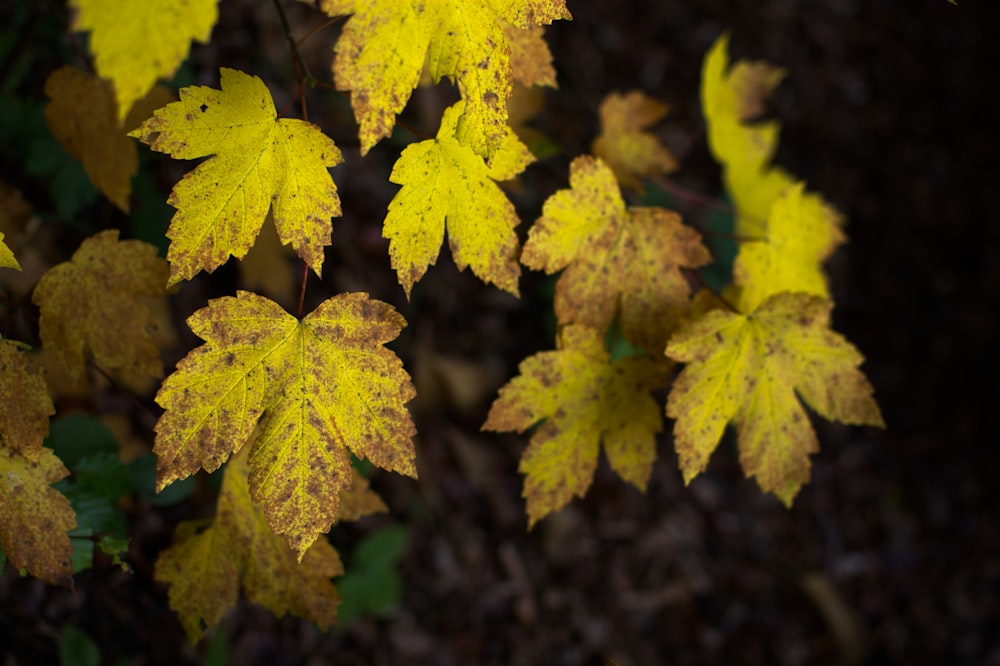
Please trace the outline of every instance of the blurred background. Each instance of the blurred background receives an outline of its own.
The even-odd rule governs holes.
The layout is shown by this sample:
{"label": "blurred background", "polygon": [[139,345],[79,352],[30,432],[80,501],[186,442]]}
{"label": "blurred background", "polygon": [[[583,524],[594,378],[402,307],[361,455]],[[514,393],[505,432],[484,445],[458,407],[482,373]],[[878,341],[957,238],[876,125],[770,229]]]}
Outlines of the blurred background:
{"label": "blurred background", "polygon": [[[742,476],[732,437],[725,438],[704,474],[685,488],[667,433],[646,495],[623,483],[602,460],[588,496],[527,531],[517,463],[527,439],[478,431],[496,392],[526,356],[553,346],[552,278],[525,271],[518,300],[457,271],[446,250],[407,302],[389,266],[380,222],[397,187],[386,180],[402,146],[436,132],[439,112],[457,96],[447,84],[417,91],[402,118],[406,125],[362,159],[346,95],[315,88],[307,92],[308,115],[344,149],[347,163],[334,170],[343,203],[321,281],[310,279],[305,311],[335,292],[363,290],[398,307],[410,324],[394,345],[415,380],[418,482],[377,472],[370,477],[391,513],[336,527],[330,537],[345,559],[345,623],[329,633],[242,601],[201,645],[189,646],[151,567],[179,521],[213,514],[215,481],[206,477],[166,503],[147,496],[149,463],[136,463],[117,507],[127,524],[129,573],[99,555],[68,592],[19,575],[9,565],[0,576],[0,652],[4,663],[217,664],[608,664],[1000,664],[1000,539],[995,415],[1000,409],[996,349],[1000,303],[1000,226],[993,221],[1000,183],[997,3],[936,0],[733,0],[600,3],[568,0],[574,19],[547,29],[560,88],[543,92],[531,147],[544,156],[510,190],[526,232],[546,197],[567,183],[567,166],[597,135],[599,102],[610,92],[641,89],[672,107],[656,132],[682,159],[673,188],[722,200],[719,173],[706,147],[698,93],[701,59],[719,33],[731,32],[733,57],[761,58],[789,70],[768,110],[783,126],[777,161],[844,212],[850,241],[828,263],[835,299],[834,326],[860,348],[888,426],[884,431],[833,426],[814,418],[822,448],[813,458],[813,475],[789,511]],[[161,245],[171,210],[163,202],[172,185],[189,166],[143,150],[129,217],[95,193],[40,123],[45,76],[64,63],[82,65],[86,36],[69,33],[70,11],[54,1],[4,3],[0,11],[0,179],[19,193],[43,228],[35,245],[39,269],[65,259],[84,237],[109,226]],[[171,86],[218,85],[218,67],[236,67],[263,77],[280,108],[297,95],[297,81],[276,11],[269,1],[223,0],[211,44],[197,46]],[[164,360],[170,365],[198,343],[182,322],[209,298],[253,287],[293,307],[302,266],[274,249],[265,269],[230,266],[186,284],[171,299],[175,331]],[[134,400],[106,387],[58,399],[59,419],[71,413],[118,414],[117,442],[131,441],[133,461],[148,455],[157,408],[148,393]],[[714,208],[651,186],[637,203],[668,204],[699,230],[715,228]],[[330,51],[342,21],[311,36],[302,51],[316,78],[329,81]],[[326,20],[305,4],[288,5],[293,36],[303,37]],[[32,332],[7,320],[3,334],[31,341]]]}

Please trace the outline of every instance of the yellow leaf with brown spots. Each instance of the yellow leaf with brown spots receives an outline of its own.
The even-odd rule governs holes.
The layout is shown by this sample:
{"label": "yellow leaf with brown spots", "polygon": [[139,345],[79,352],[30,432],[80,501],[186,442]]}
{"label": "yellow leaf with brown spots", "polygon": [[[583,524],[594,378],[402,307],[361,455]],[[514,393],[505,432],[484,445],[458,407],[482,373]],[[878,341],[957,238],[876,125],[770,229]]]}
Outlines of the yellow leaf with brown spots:
{"label": "yellow leaf with brown spots", "polygon": [[570,189],[556,191],[545,203],[542,216],[531,229],[521,257],[525,265],[551,273],[563,270],[556,285],[555,312],[561,324],[580,323],[604,332],[619,314],[623,334],[631,342],[642,346],[658,356],[690,303],[690,287],[680,269],[707,265],[710,257],[697,232],[683,224],[676,213],[659,208],[625,207],[613,173],[603,162],[588,156],[575,158],[570,168]]}
{"label": "yellow leaf with brown spots", "polygon": [[461,101],[445,110],[437,137],[408,146],[397,161],[390,176],[390,181],[403,186],[390,203],[383,227],[383,236],[389,239],[391,262],[408,297],[413,286],[436,261],[446,230],[453,258],[460,269],[468,267],[480,278],[516,295],[520,270],[517,260],[519,243],[514,229],[520,222],[517,212],[496,182],[513,178],[535,159],[510,128],[506,128],[506,139],[489,167],[471,148],[459,143],[454,134],[464,105]]}
{"label": "yellow leaf with brown spots", "polygon": [[415,477],[412,420],[404,404],[414,396],[413,386],[398,357],[382,345],[396,337],[406,322],[391,306],[360,293],[338,295],[327,300],[300,321],[263,296],[241,291],[234,297],[217,298],[187,319],[193,332],[207,342],[180,360],[174,373],[165,380],[155,400],[166,410],[157,424],[154,451],[158,456],[158,489],[204,468],[211,472],[244,446],[250,446],[250,490],[254,501],[262,502],[271,528],[285,538],[299,557],[337,519],[341,493],[352,484],[349,452],[382,468]]}
{"label": "yellow leaf with brown spots", "polygon": [[737,431],[741,463],[747,477],[755,477],[760,487],[790,506],[800,487],[810,479],[810,454],[818,451],[818,441],[802,402],[826,419],[849,424],[885,427],[870,384],[858,367],[865,360],[855,347],[829,328],[832,303],[814,295],[785,292],[771,296],[749,315],[714,309],[684,326],[672,338],[666,352],[671,359],[688,364],[675,381],[669,395],[666,413],[675,420],[673,437],[686,483],[704,470],[728,423],[732,422]]}
{"label": "yellow leaf with brown spots", "polygon": [[25,346],[15,341],[0,339],[0,447],[19,453],[32,460],[37,460],[49,428],[49,418],[55,411],[45,381],[40,372],[32,369],[26,356],[20,350]]}
{"label": "yellow leaf with brown spots", "polygon": [[0,268],[12,268],[19,271],[21,270],[20,264],[18,262],[13,253],[4,241],[4,236],[2,232],[0,232]]}
{"label": "yellow leaf with brown spots", "polygon": [[678,165],[675,157],[648,128],[660,121],[670,111],[667,105],[636,90],[625,94],[611,93],[602,102],[599,111],[601,123],[601,132],[592,144],[592,151],[610,167],[621,185],[639,192],[644,191],[640,178],[666,175],[676,170]]}
{"label": "yellow leaf with brown spots", "polygon": [[116,0],[71,0],[70,5],[78,11],[72,28],[82,31],[91,31],[90,48],[95,57],[96,73],[112,82],[117,100],[116,117],[120,124],[126,117],[134,103],[144,97],[160,78],[171,78],[187,55],[192,41],[207,42],[218,17],[218,0],[144,0],[141,4]]}
{"label": "yellow leaf with brown spots", "polygon": [[87,238],[70,260],[55,266],[44,275],[34,290],[32,300],[40,309],[40,335],[43,347],[55,350],[73,380],[82,376],[85,365],[85,351],[89,351],[101,370],[127,377],[160,377],[163,372],[159,351],[151,335],[155,320],[153,312],[142,300],[147,297],[165,298],[167,267],[154,246],[137,240],[118,241],[118,230],[108,230]]}
{"label": "yellow leaf with brown spots", "polygon": [[513,80],[526,87],[539,86],[557,87],[555,70],[552,61],[552,55],[545,40],[543,27],[533,27],[522,29],[505,22],[502,26],[511,51],[510,60]]}
{"label": "yellow leaf with brown spots", "polygon": [[644,491],[655,459],[655,435],[663,428],[660,408],[648,392],[664,387],[667,382],[667,367],[639,355],[611,361],[602,341],[603,334],[584,326],[568,326],[561,331],[558,350],[538,353],[521,362],[518,376],[502,387],[482,427],[486,430],[523,432],[541,421],[521,459],[519,470],[526,475],[523,495],[526,499],[529,527],[551,512],[561,509],[574,497],[583,497],[591,483],[602,444],[610,465],[622,478]]}
{"label": "yellow leaf with brown spots", "polygon": [[76,527],[76,518],[68,500],[50,485],[68,476],[69,472],[49,448],[41,448],[33,460],[4,446],[0,448],[0,544],[7,557],[14,566],[50,583],[69,587],[73,586],[71,561],[72,549],[68,532]]}
{"label": "yellow leaf with brown spots", "polygon": [[457,124],[456,138],[488,161],[507,139],[506,104],[512,85],[511,45],[503,27],[506,22],[523,30],[571,17],[562,0],[317,0],[318,8],[333,17],[351,14],[336,45],[333,71],[337,89],[351,91],[351,104],[358,122],[362,154],[392,132],[397,115],[404,109],[426,63],[435,84],[446,76],[456,83],[465,105]]}
{"label": "yellow leaf with brown spots", "polygon": [[168,597],[170,606],[178,615],[190,641],[196,644],[206,630],[215,627],[237,600],[241,586],[250,600],[260,604],[279,617],[287,613],[310,620],[322,629],[326,629],[336,622],[339,596],[330,578],[343,574],[343,568],[336,550],[324,539],[318,540],[308,548],[301,562],[285,540],[275,535],[269,525],[263,508],[252,500],[248,484],[248,456],[245,452],[235,455],[227,467],[218,499],[216,517],[209,526],[199,521],[182,522],[175,531],[175,543],[160,554],[156,564],[155,579],[169,586]]}
{"label": "yellow leaf with brown spots", "polygon": [[271,95],[261,79],[233,69],[221,69],[221,90],[199,86],[181,89],[181,100],[165,106],[129,135],[177,159],[208,158],[176,184],[167,202],[177,209],[166,234],[172,240],[167,255],[170,266],[170,284],[189,279],[202,270],[211,272],[232,257],[243,258],[254,242],[269,210],[273,209],[275,226],[282,244],[291,245],[316,274],[320,274],[325,246],[329,244],[332,229],[331,218],[342,214],[337,190],[328,169],[342,162],[341,150],[315,125],[298,119],[278,119]]}

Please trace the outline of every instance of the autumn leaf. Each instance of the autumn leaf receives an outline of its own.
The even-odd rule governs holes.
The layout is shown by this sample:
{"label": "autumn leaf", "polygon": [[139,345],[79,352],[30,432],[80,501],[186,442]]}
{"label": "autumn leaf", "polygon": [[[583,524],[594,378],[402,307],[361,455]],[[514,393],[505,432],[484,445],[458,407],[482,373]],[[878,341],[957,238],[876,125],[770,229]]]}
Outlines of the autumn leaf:
{"label": "autumn leaf", "polygon": [[511,52],[510,59],[512,76],[514,81],[526,87],[537,86],[557,87],[555,70],[552,61],[552,56],[544,37],[544,27],[531,27],[527,29],[521,29],[511,24],[503,22],[502,27]]}
{"label": "autumn leaf", "polygon": [[4,234],[0,231],[0,268],[11,268],[20,271],[21,267],[13,253],[4,241]]}
{"label": "autumn leaf", "polygon": [[756,121],[763,112],[766,99],[786,75],[786,71],[762,61],[739,61],[730,67],[728,55],[729,35],[724,33],[714,43],[704,61],[702,72],[701,99],[706,122],[709,147],[723,169],[723,179],[737,210],[736,234],[753,236],[761,232],[772,205],[795,181],[785,170],[770,165],[778,144],[781,126],[775,121]]}
{"label": "autumn leaf", "polygon": [[817,195],[806,193],[803,183],[794,185],[778,198],[772,206],[762,237],[741,243],[734,265],[734,283],[738,290],[737,308],[744,312],[752,312],[769,296],[786,291],[795,291],[828,298],[827,279],[821,264],[846,239],[840,228],[840,216]]}
{"label": "autumn leaf", "polygon": [[217,0],[146,0],[141,3],[122,3],[115,0],[70,0],[70,6],[77,10],[74,30],[91,31],[90,44],[98,74],[112,82],[117,100],[117,117],[120,124],[126,117],[133,104],[147,94],[159,78],[171,78],[187,55],[192,40],[207,43],[217,18]]}
{"label": "autumn leaf", "polygon": [[602,102],[599,111],[601,123],[601,132],[592,144],[593,153],[610,167],[621,185],[636,191],[643,192],[641,178],[666,175],[676,170],[678,165],[675,157],[647,128],[657,123],[667,114],[669,106],[636,90],[625,94],[611,93]]}
{"label": "autumn leaf", "polygon": [[217,298],[187,319],[193,332],[207,342],[179,362],[176,371],[165,380],[155,400],[166,410],[157,424],[154,451],[158,456],[158,489],[204,468],[211,472],[244,446],[250,444],[250,490],[254,501],[263,502],[269,524],[276,533],[284,536],[300,558],[320,533],[327,532],[338,515],[339,494],[352,483],[349,451],[385,469],[416,477],[412,437],[416,431],[404,404],[414,396],[413,386],[398,357],[381,345],[395,338],[406,322],[391,306],[358,293],[334,296],[300,321],[263,296],[241,291],[234,297]]}
{"label": "autumn leaf", "polygon": [[667,416],[676,419],[673,436],[686,483],[703,471],[727,424],[732,422],[737,430],[741,463],[747,476],[755,477],[763,491],[773,493],[788,506],[810,475],[809,455],[818,451],[818,441],[802,402],[826,419],[849,424],[885,427],[873,395],[873,387],[857,368],[864,359],[854,346],[829,328],[832,302],[803,293],[780,293],[767,298],[753,313],[745,315],[721,309],[712,310],[682,328],[672,338],[665,353],[672,359],[688,364],[673,384],[667,403]]}
{"label": "autumn leaf", "polygon": [[99,367],[106,372],[119,372],[127,376],[161,376],[163,372],[159,351],[152,338],[153,314],[143,301],[144,297],[164,297],[167,268],[154,246],[137,240],[118,241],[118,230],[108,230],[87,238],[70,260],[52,268],[40,280],[31,298],[40,309],[40,335],[43,347],[55,350],[73,379],[81,376],[85,366],[85,350],[89,350]]}
{"label": "autumn leaf", "polygon": [[383,227],[383,236],[389,239],[391,262],[408,297],[413,286],[436,261],[446,230],[453,257],[460,270],[468,266],[480,278],[514,294],[518,293],[519,266],[517,262],[518,240],[514,229],[520,221],[515,209],[496,182],[513,178],[535,159],[508,127],[504,143],[489,166],[470,148],[459,143],[455,137],[456,126],[462,113],[463,103],[459,102],[445,110],[437,137],[408,146],[397,160],[389,180],[403,186],[390,203]]}
{"label": "autumn leaf", "polygon": [[665,386],[667,379],[665,367],[639,355],[611,361],[602,341],[602,334],[584,326],[568,326],[561,331],[558,350],[538,353],[524,360],[519,367],[519,375],[502,388],[483,426],[484,430],[521,432],[541,422],[522,457],[519,470],[526,475],[524,490],[530,527],[549,513],[561,509],[575,496],[582,498],[591,484],[602,442],[611,467],[625,480],[644,491],[655,457],[655,436],[662,428],[660,409],[648,392]]}
{"label": "autumn leaf", "polygon": [[5,445],[0,447],[0,546],[14,567],[26,570],[34,576],[50,583],[67,587],[73,587],[71,559],[72,549],[68,532],[76,527],[75,515],[68,500],[50,485],[68,476],[69,472],[49,448],[40,448],[32,460]]}
{"label": "autumn leaf", "polygon": [[570,189],[556,191],[545,203],[542,216],[531,229],[521,257],[525,265],[551,273],[565,269],[556,285],[555,312],[561,324],[580,323],[604,332],[619,312],[622,332],[628,340],[658,354],[689,303],[690,289],[680,268],[693,268],[707,264],[711,260],[697,232],[682,224],[678,214],[659,208],[626,208],[613,173],[603,162],[588,156],[575,158],[570,167]]}
{"label": "autumn leaf", "polygon": [[16,452],[35,462],[40,457],[43,442],[48,433],[50,416],[55,412],[45,381],[41,374],[30,367],[28,360],[20,350],[25,346],[15,341],[0,339],[0,447]]}
{"label": "autumn leaf", "polygon": [[174,188],[167,202],[177,209],[166,235],[172,240],[168,252],[171,285],[190,278],[202,270],[210,272],[227,261],[230,255],[243,258],[251,247],[272,205],[275,223],[281,243],[290,245],[318,275],[322,268],[324,246],[329,244],[332,227],[330,218],[342,214],[336,187],[327,169],[342,162],[341,150],[317,127],[300,119],[278,119],[270,93],[260,79],[233,69],[221,69],[221,90],[199,86],[181,89],[181,100],[164,107],[130,135],[177,159],[210,158],[191,171]]}
{"label": "autumn leaf", "polygon": [[571,17],[563,0],[400,0],[318,0],[319,9],[333,17],[351,14],[336,45],[333,69],[337,89],[350,90],[352,107],[359,124],[362,155],[391,132],[397,115],[402,111],[418,83],[426,61],[434,83],[446,76],[456,82],[465,105],[456,129],[457,140],[488,160],[507,140],[506,103],[512,83],[511,44],[504,30],[505,22],[522,31]]}
{"label": "autumn leaf", "polygon": [[251,499],[247,478],[248,472],[247,456],[244,452],[233,457],[226,469],[217,504],[217,515],[212,524],[204,528],[203,520],[180,523],[176,530],[174,544],[159,555],[155,570],[155,580],[169,585],[168,598],[170,606],[178,615],[191,643],[197,643],[206,629],[216,626],[228,610],[236,604],[241,586],[251,601],[258,603],[280,617],[288,613],[311,620],[324,630],[336,622],[339,597],[330,578],[344,573],[337,551],[324,539],[317,540],[306,552],[301,562],[286,542],[272,532],[262,507]]}

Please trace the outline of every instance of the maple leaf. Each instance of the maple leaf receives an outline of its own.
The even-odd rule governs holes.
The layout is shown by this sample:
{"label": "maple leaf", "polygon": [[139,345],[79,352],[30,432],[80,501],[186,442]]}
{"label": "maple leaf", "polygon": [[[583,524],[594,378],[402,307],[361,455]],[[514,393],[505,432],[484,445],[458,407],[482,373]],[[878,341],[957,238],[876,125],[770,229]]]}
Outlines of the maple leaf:
{"label": "maple leaf", "polygon": [[580,156],[570,166],[570,189],[557,191],[544,203],[542,215],[531,228],[520,259],[525,265],[551,273],[564,269],[556,285],[555,310],[560,323],[580,323],[602,331],[608,328],[618,312],[623,333],[627,339],[658,355],[689,303],[690,289],[679,268],[693,268],[707,264],[711,259],[697,232],[682,224],[678,214],[658,208],[626,208],[613,173],[602,161],[588,156]]}
{"label": "maple leaf", "polygon": [[845,239],[840,227],[840,218],[818,195],[805,193],[803,183],[790,186],[773,204],[766,225],[763,238],[742,243],[734,263],[734,283],[740,292],[736,303],[741,312],[751,312],[769,296],[785,291],[793,291],[828,297],[827,280],[821,264]]}
{"label": "maple leaf", "polygon": [[611,361],[598,331],[582,326],[568,326],[560,332],[558,350],[538,353],[524,360],[519,367],[519,375],[502,388],[483,426],[484,430],[521,432],[541,421],[521,459],[519,470],[526,475],[524,490],[530,527],[547,514],[562,508],[575,496],[583,497],[591,483],[602,442],[611,467],[624,479],[644,492],[655,456],[655,436],[662,428],[660,409],[648,392],[666,386],[666,367],[645,357],[633,356]]}
{"label": "maple leaf", "polygon": [[171,78],[187,55],[192,40],[207,43],[218,15],[217,0],[147,0],[141,3],[121,3],[116,0],[71,0],[70,5],[77,10],[74,30],[91,31],[90,44],[98,74],[112,82],[117,100],[117,116],[119,123],[124,120],[133,104],[147,93],[159,78]]}
{"label": "maple leaf", "polygon": [[45,381],[39,372],[32,370],[27,359],[20,351],[25,345],[15,341],[0,339],[0,446],[21,454],[31,460],[37,460],[41,452],[43,442],[48,432],[49,418],[55,411]]}
{"label": "maple leaf", "polygon": [[268,521],[276,533],[283,535],[300,557],[319,534],[328,531],[338,514],[339,495],[351,482],[349,451],[385,469],[416,477],[412,436],[416,432],[404,404],[414,396],[414,387],[397,356],[381,345],[395,338],[406,322],[391,306],[358,293],[333,296],[300,321],[263,296],[241,291],[234,297],[217,298],[187,319],[192,331],[207,342],[180,361],[175,372],[165,380],[155,400],[166,410],[156,425],[155,451],[158,455],[158,489],[201,469],[216,470],[230,454],[250,443],[250,488],[254,501],[263,501]]}
{"label": "maple leaf", "polygon": [[20,271],[21,267],[13,253],[4,241],[4,234],[0,231],[0,268],[11,268]]}
{"label": "maple leaf", "polygon": [[716,159],[723,166],[723,179],[737,210],[736,233],[753,236],[760,233],[774,201],[795,182],[785,170],[769,165],[779,144],[780,124],[774,121],[751,122],[763,113],[765,100],[786,75],[785,70],[761,61],[739,61],[730,67],[728,55],[729,35],[724,33],[715,42],[706,56],[702,70],[701,100],[706,120],[709,147]]}
{"label": "maple leaf", "polygon": [[332,227],[330,218],[341,214],[340,201],[328,169],[342,162],[341,151],[317,126],[298,119],[278,119],[271,96],[261,79],[236,70],[221,68],[221,90],[196,85],[181,90],[181,100],[159,110],[138,129],[128,134],[177,159],[211,157],[187,174],[174,188],[167,202],[177,209],[166,234],[172,240],[167,255],[170,266],[170,285],[192,277],[201,270],[211,272],[226,261],[230,255],[242,258],[253,244],[269,210],[273,207],[275,225],[282,243],[289,244],[318,275],[322,269],[324,245],[329,244]]}
{"label": "maple leaf", "polygon": [[513,228],[521,222],[513,206],[495,181],[507,180],[519,174],[535,158],[508,127],[505,141],[489,166],[470,148],[458,142],[454,135],[464,105],[461,101],[445,110],[436,138],[407,146],[398,159],[389,180],[403,186],[390,203],[383,227],[383,236],[389,239],[391,262],[408,297],[413,286],[436,260],[447,228],[449,244],[456,264],[461,269],[469,266],[478,277],[516,295],[520,270],[517,262],[518,240]]}
{"label": "maple leaf", "polygon": [[716,308],[681,328],[671,339],[666,352],[671,359],[688,364],[673,384],[667,403],[667,415],[675,419],[674,436],[681,469],[687,483],[703,470],[729,422],[737,429],[741,463],[747,476],[753,476],[764,491],[773,493],[789,506],[810,475],[809,454],[819,451],[816,436],[800,400],[826,419],[849,424],[885,427],[869,382],[857,368],[864,359],[854,346],[829,328],[832,303],[810,294],[784,292],[767,298],[754,312],[746,315]]}
{"label": "maple leaf", "polygon": [[456,82],[466,106],[455,131],[458,140],[489,160],[507,138],[506,103],[512,84],[511,45],[504,30],[504,22],[524,30],[571,17],[563,0],[320,0],[318,8],[333,17],[351,14],[335,47],[333,70],[337,89],[351,91],[351,104],[359,124],[362,155],[392,131],[396,116],[402,111],[418,83],[426,61],[434,83],[447,76]]}
{"label": "maple leaf", "polygon": [[524,86],[538,86],[557,87],[555,70],[552,61],[552,56],[544,37],[544,27],[535,27],[521,29],[511,24],[504,22],[502,26],[511,52],[510,59],[513,80]]}
{"label": "maple leaf", "polygon": [[272,532],[262,507],[252,501],[247,479],[248,469],[246,452],[233,457],[226,469],[217,504],[217,514],[212,524],[203,530],[203,520],[180,523],[175,532],[175,543],[159,555],[155,569],[155,580],[169,585],[168,597],[170,606],[178,615],[191,643],[196,643],[206,628],[212,628],[219,623],[227,610],[236,604],[241,585],[251,601],[258,603],[280,617],[287,613],[306,618],[325,630],[336,621],[339,596],[330,578],[344,573],[337,551],[325,540],[317,540],[306,551],[300,563],[295,553],[285,541]]}
{"label": "maple leaf", "polygon": [[592,151],[611,168],[620,184],[639,192],[643,191],[640,177],[665,175],[676,170],[678,165],[675,157],[654,135],[646,130],[664,117],[670,109],[667,105],[637,90],[625,94],[611,93],[602,101],[599,111],[601,126],[601,132],[592,144]]}
{"label": "maple leaf", "polygon": [[118,241],[118,230],[106,230],[85,240],[69,261],[53,267],[40,279],[31,299],[40,309],[40,335],[43,347],[55,350],[71,377],[79,379],[85,367],[84,352],[88,348],[102,370],[122,373],[127,376],[162,376],[163,370],[159,352],[150,334],[154,319],[150,308],[142,301],[143,297],[165,297],[166,265],[152,245],[136,240]]}
{"label": "maple leaf", "polygon": [[19,569],[25,569],[34,576],[48,582],[72,588],[72,548],[68,532],[76,527],[75,515],[68,500],[50,485],[68,476],[69,472],[49,448],[39,448],[32,459],[5,446],[0,446],[0,545],[10,562]]}

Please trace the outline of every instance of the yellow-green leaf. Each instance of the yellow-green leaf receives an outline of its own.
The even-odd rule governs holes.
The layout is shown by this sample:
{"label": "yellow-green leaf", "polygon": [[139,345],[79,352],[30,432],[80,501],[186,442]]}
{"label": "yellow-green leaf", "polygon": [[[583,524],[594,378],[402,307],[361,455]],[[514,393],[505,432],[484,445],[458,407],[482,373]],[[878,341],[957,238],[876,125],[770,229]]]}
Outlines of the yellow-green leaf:
{"label": "yellow-green leaf", "polygon": [[482,429],[521,432],[542,421],[523,456],[519,468],[526,476],[524,489],[530,526],[549,513],[561,509],[575,496],[582,497],[590,486],[602,442],[611,467],[628,482],[644,491],[655,456],[655,436],[662,428],[660,409],[648,392],[665,386],[667,379],[666,367],[644,357],[634,356],[611,361],[598,332],[582,326],[568,326],[561,331],[558,351],[541,352],[523,361],[519,367],[520,375],[502,387]]}
{"label": "yellow-green leaf", "polygon": [[43,347],[54,350],[73,379],[80,377],[85,367],[85,350],[89,350],[101,370],[129,377],[159,377],[163,371],[159,351],[150,334],[154,324],[154,315],[143,299],[147,297],[165,298],[167,268],[154,246],[137,240],[118,241],[118,230],[108,230],[86,239],[70,260],[52,268],[40,280],[31,298],[40,309],[40,335]]}
{"label": "yellow-green leaf", "polygon": [[0,268],[11,268],[20,271],[21,267],[13,253],[4,241],[4,234],[0,231]]}
{"label": "yellow-green leaf", "polygon": [[803,184],[799,183],[786,190],[772,205],[762,237],[741,243],[734,265],[734,283],[738,290],[737,308],[743,312],[752,312],[769,296],[786,291],[795,291],[825,297],[829,296],[826,277],[821,264],[844,240],[839,215],[817,195],[805,193]]}
{"label": "yellow-green leaf", "polygon": [[337,190],[328,170],[342,161],[341,151],[318,127],[302,120],[278,118],[271,95],[260,79],[225,67],[221,71],[221,90],[198,86],[181,89],[181,100],[163,108],[130,135],[177,159],[210,158],[191,171],[174,188],[167,202],[178,209],[166,234],[171,240],[167,258],[171,265],[170,284],[189,279],[202,270],[210,272],[224,263],[230,255],[242,258],[252,246],[269,210],[273,207],[275,225],[282,243],[289,244],[318,275],[322,268],[324,246],[330,244],[331,218],[342,214]]}
{"label": "yellow-green leaf", "polygon": [[436,261],[446,230],[453,257],[460,270],[468,266],[480,278],[514,294],[518,293],[519,266],[517,260],[519,245],[514,228],[521,222],[513,206],[496,182],[513,178],[535,159],[510,129],[506,129],[506,138],[490,167],[470,148],[459,143],[454,136],[464,103],[460,102],[445,110],[437,137],[406,147],[394,167],[389,180],[403,186],[390,203],[383,227],[383,235],[390,240],[389,256],[408,297],[412,287]]}
{"label": "yellow-green leaf", "polygon": [[159,78],[171,78],[187,55],[192,41],[208,42],[212,28],[217,20],[217,0],[146,0],[140,3],[111,0],[71,0],[70,5],[77,10],[74,30],[91,31],[90,44],[98,74],[113,83],[117,99],[117,117],[120,123],[127,115],[134,102],[145,96]]}
{"label": "yellow-green leaf", "polygon": [[864,359],[854,346],[829,328],[831,302],[811,295],[786,292],[769,297],[751,314],[743,315],[720,309],[710,311],[686,325],[673,336],[665,353],[674,360],[688,364],[673,384],[667,403],[667,415],[675,419],[674,439],[685,481],[689,482],[703,470],[729,422],[737,429],[741,463],[747,476],[756,478],[760,487],[790,505],[801,486],[809,480],[810,472],[809,454],[818,451],[817,437],[799,399],[826,419],[851,424],[885,427],[870,384],[858,367]]}
{"label": "yellow-green leaf", "polygon": [[262,507],[252,501],[247,480],[248,469],[246,452],[234,457],[227,467],[217,504],[217,514],[213,524],[206,526],[200,521],[181,523],[175,531],[175,543],[157,557],[155,579],[169,585],[168,597],[170,606],[178,615],[190,641],[196,643],[207,628],[215,627],[236,603],[241,585],[250,600],[259,603],[279,617],[287,613],[306,618],[325,630],[336,621],[339,597],[330,578],[344,573],[339,556],[326,540],[318,540],[307,550],[301,564],[286,542],[271,531]]}
{"label": "yellow-green leaf", "polygon": [[381,345],[395,338],[406,322],[391,306],[359,293],[338,295],[326,301],[300,321],[269,300],[252,293],[238,292],[237,296],[216,299],[187,319],[192,331],[207,342],[179,362],[176,371],[165,380],[155,400],[166,410],[157,424],[154,450],[158,455],[158,485],[159,489],[202,468],[212,471],[245,445],[250,445],[250,487],[254,501],[263,501],[268,521],[276,533],[283,535],[300,557],[319,534],[328,531],[338,514],[339,494],[352,483],[349,451],[381,468],[416,477],[412,437],[415,430],[405,404],[415,393],[398,357]]}
{"label": "yellow-green leaf", "polygon": [[44,379],[40,373],[31,369],[28,360],[20,350],[21,344],[14,341],[0,339],[0,447],[16,452],[32,460],[37,460],[41,453],[43,442],[48,433],[49,418],[55,411]]}
{"label": "yellow-green leaf", "polygon": [[690,303],[690,288],[680,268],[693,268],[707,264],[710,257],[697,232],[683,224],[676,213],[658,208],[626,208],[613,173],[603,162],[588,156],[575,158],[570,169],[570,189],[559,190],[544,203],[542,216],[531,229],[520,260],[524,265],[551,273],[565,269],[556,284],[555,311],[561,324],[580,323],[604,332],[619,312],[623,335],[629,340],[658,355]]}
{"label": "yellow-green leaf", "polygon": [[348,0],[318,0],[319,8],[332,17],[351,14],[335,47],[333,71],[338,89],[351,91],[351,104],[359,123],[362,155],[392,131],[396,116],[402,111],[419,81],[425,62],[435,83],[445,76],[455,81],[466,104],[456,127],[458,140],[489,160],[506,139],[506,101],[510,94],[512,80],[511,49],[503,28],[504,21],[522,30],[571,17],[563,0]]}
{"label": "yellow-green leaf", "polygon": [[6,556],[15,567],[26,570],[36,577],[51,583],[68,587],[73,586],[71,561],[72,549],[68,532],[76,527],[75,515],[68,500],[50,485],[66,477],[70,473],[50,449],[41,448],[34,461],[4,446],[0,448],[0,543]]}
{"label": "yellow-green leaf", "polygon": [[636,90],[625,94],[611,93],[602,101],[599,111],[601,123],[601,132],[592,144],[593,153],[610,167],[621,185],[640,192],[644,191],[640,178],[665,175],[676,170],[678,165],[675,157],[648,128],[661,120],[670,111],[667,105]]}

